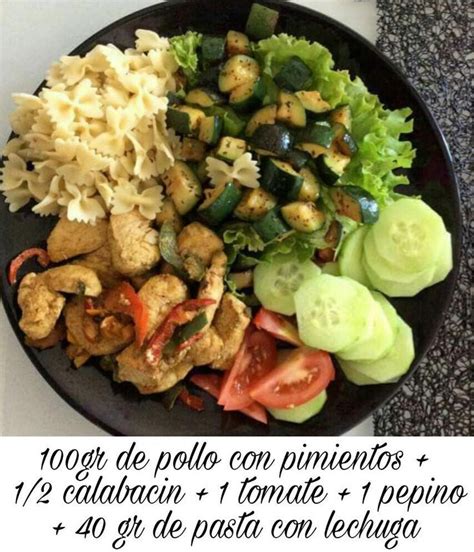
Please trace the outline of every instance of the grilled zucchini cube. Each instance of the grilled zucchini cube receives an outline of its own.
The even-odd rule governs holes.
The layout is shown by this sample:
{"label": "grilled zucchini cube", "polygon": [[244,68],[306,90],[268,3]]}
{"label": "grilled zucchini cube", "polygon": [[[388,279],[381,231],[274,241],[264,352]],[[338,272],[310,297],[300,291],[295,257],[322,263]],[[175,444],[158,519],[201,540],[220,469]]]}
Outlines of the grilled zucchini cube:
{"label": "grilled zucchini cube", "polygon": [[289,163],[278,159],[269,158],[266,159],[263,167],[263,171],[261,179],[261,185],[264,189],[278,197],[296,199],[304,182],[304,178],[295,171]]}
{"label": "grilled zucchini cube", "polygon": [[274,78],[277,85],[281,88],[293,92],[306,89],[311,84],[313,75],[311,70],[302,59],[297,56],[292,56],[281,68]]}
{"label": "grilled zucchini cube", "polygon": [[314,121],[298,134],[297,138],[297,142],[315,144],[328,149],[331,146],[335,136],[335,133],[331,125],[325,121]]}
{"label": "grilled zucchini cube", "polygon": [[252,146],[260,155],[282,157],[286,155],[292,148],[294,140],[293,136],[289,130],[284,126],[279,124],[262,124],[255,130],[251,138],[251,142]]}
{"label": "grilled zucchini cube", "polygon": [[320,195],[321,188],[321,184],[318,178],[314,172],[307,166],[302,168],[299,172],[300,176],[303,177],[303,182],[301,186],[298,194],[297,199],[301,201],[305,201],[316,202]]}
{"label": "grilled zucchini cube", "polygon": [[307,233],[311,233],[317,230],[323,226],[325,219],[325,214],[321,211],[311,202],[296,201],[286,205],[281,208],[281,213],[286,223],[299,232]]}
{"label": "grilled zucchini cube", "polygon": [[331,108],[330,104],[322,99],[320,93],[317,91],[308,91],[302,90],[295,93],[295,94],[301,102],[305,110],[318,114],[323,113],[329,112]]}
{"label": "grilled zucchini cube", "polygon": [[254,134],[255,130],[260,126],[265,124],[268,125],[273,125],[276,121],[277,109],[277,105],[267,105],[254,113],[248,122],[246,127],[245,134],[250,137]]}
{"label": "grilled zucchini cube", "polygon": [[257,3],[253,3],[246,24],[246,34],[252,38],[258,40],[270,37],[274,34],[280,13],[277,11]]}
{"label": "grilled zucchini cube", "polygon": [[205,200],[198,209],[199,216],[206,222],[211,225],[216,225],[220,224],[228,217],[229,217],[242,197],[242,192],[239,186],[232,182],[229,182],[222,186],[210,190]]}
{"label": "grilled zucchini cube", "polygon": [[258,62],[254,59],[245,55],[237,55],[230,58],[225,64],[219,75],[219,90],[222,92],[230,92],[234,89],[243,84],[256,81],[260,74],[260,68]]}
{"label": "grilled zucchini cube", "polygon": [[170,223],[175,231],[176,233],[180,232],[183,226],[183,222],[180,215],[177,210],[172,199],[168,197],[163,200],[161,211],[157,213],[156,217],[156,221],[159,226],[161,226],[166,222]]}
{"label": "grilled zucchini cube", "polygon": [[249,38],[245,34],[232,30],[227,33],[226,40],[226,50],[229,57],[240,54],[245,55],[250,55],[251,51]]}
{"label": "grilled zucchini cube", "polygon": [[187,104],[198,106],[203,108],[210,107],[216,105],[221,105],[225,103],[225,98],[220,94],[210,89],[206,88],[196,88],[189,91],[186,95],[185,100]]}
{"label": "grilled zucchini cube", "polygon": [[202,141],[194,139],[195,138],[184,137],[182,143],[181,152],[181,156],[183,160],[193,162],[200,162],[205,158],[206,154],[206,144]]}
{"label": "grilled zucchini cube", "polygon": [[343,154],[347,156],[352,157],[358,151],[358,147],[353,137],[348,131],[345,126],[340,123],[334,123],[333,128],[335,135],[335,143],[339,151]]}
{"label": "grilled zucchini cube", "polygon": [[236,160],[247,151],[247,145],[246,141],[241,139],[227,136],[221,138],[215,151],[215,157],[224,161],[232,163]]}
{"label": "grilled zucchini cube", "polygon": [[337,123],[341,124],[350,132],[352,128],[352,113],[351,109],[349,105],[345,104],[337,107],[330,113],[329,119],[332,124],[336,124]]}
{"label": "grilled zucchini cube", "polygon": [[306,113],[302,103],[297,96],[285,91],[280,91],[278,97],[278,108],[276,118],[278,121],[292,127],[303,128],[306,126]]}
{"label": "grilled zucchini cube", "polygon": [[200,122],[205,116],[204,112],[198,109],[185,105],[180,105],[167,110],[166,119],[167,117],[167,125],[175,130],[178,134],[187,135],[195,135],[198,131]]}
{"label": "grilled zucchini cube", "polygon": [[232,108],[239,112],[247,112],[252,110],[259,106],[265,94],[265,86],[263,80],[259,77],[254,81],[250,81],[239,86],[233,89],[229,97],[229,103]]}
{"label": "grilled zucchini cube", "polygon": [[201,120],[199,132],[199,139],[207,144],[211,145],[215,145],[218,141],[222,131],[223,123],[222,118],[217,115],[211,115]]}
{"label": "grilled zucchini cube", "polygon": [[324,182],[328,185],[334,185],[342,175],[345,169],[350,162],[351,158],[342,154],[333,148],[332,148],[324,154],[317,157],[316,164],[319,173]]}
{"label": "grilled zucchini cube", "polygon": [[291,228],[287,225],[280,215],[280,211],[279,207],[273,207],[264,217],[253,224],[254,228],[263,240],[267,243],[279,236],[290,231]]}
{"label": "grilled zucchini cube", "polygon": [[224,38],[214,36],[204,35],[202,39],[201,51],[203,62],[206,64],[214,64],[219,62],[224,59],[225,55],[225,50],[226,42]]}
{"label": "grilled zucchini cube", "polygon": [[276,199],[272,194],[261,188],[257,188],[255,189],[250,189],[245,191],[241,200],[234,211],[234,215],[238,218],[245,221],[255,221],[260,219],[266,215],[268,211],[275,207],[277,203]]}
{"label": "grilled zucchini cube", "polygon": [[342,215],[352,219],[359,223],[372,224],[378,220],[379,214],[379,209],[378,204],[374,197],[367,191],[360,187],[350,186],[336,186],[331,189],[331,197],[335,205],[336,212]]}
{"label": "grilled zucchini cube", "polygon": [[162,175],[162,179],[166,186],[167,193],[172,199],[177,211],[180,215],[184,215],[193,209],[200,200],[202,193],[201,183],[191,168],[184,161],[176,161],[175,164]]}

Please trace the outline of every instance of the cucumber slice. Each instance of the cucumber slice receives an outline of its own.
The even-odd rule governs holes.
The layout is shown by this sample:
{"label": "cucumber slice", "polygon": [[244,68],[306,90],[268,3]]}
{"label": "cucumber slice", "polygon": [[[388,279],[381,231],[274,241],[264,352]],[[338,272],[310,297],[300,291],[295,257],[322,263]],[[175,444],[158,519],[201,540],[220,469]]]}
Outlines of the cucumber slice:
{"label": "cucumber slice", "polygon": [[395,267],[401,267],[408,272],[419,272],[434,266],[440,255],[446,230],[442,218],[422,200],[406,197],[395,202],[384,209],[380,215],[378,222],[373,227],[375,245],[380,256],[387,260],[389,264]]}
{"label": "cucumber slice", "polygon": [[296,292],[294,297],[300,338],[306,345],[330,352],[337,352],[355,343],[366,331],[368,315],[373,305],[373,299],[366,287],[348,278],[332,276],[328,274],[323,274],[316,278],[305,281]]}
{"label": "cucumber slice", "polygon": [[438,283],[445,279],[453,267],[452,243],[451,234],[448,232],[446,232],[443,245],[441,254],[436,267],[431,285]]}
{"label": "cucumber slice", "polygon": [[362,264],[371,283],[371,287],[381,292],[390,297],[413,297],[425,288],[430,286],[433,281],[436,268],[430,268],[417,274],[419,275],[412,282],[403,282],[391,280],[385,280],[378,275],[367,262],[364,254],[362,258]]}
{"label": "cucumber slice", "polygon": [[284,409],[268,408],[269,413],[277,420],[295,423],[303,423],[321,411],[327,399],[327,394],[325,390],[309,401],[301,405],[292,408]]}
{"label": "cucumber slice", "polygon": [[[339,358],[339,363],[347,378],[354,383],[361,385],[365,385],[373,383],[387,383],[397,381],[401,376],[407,372],[415,356],[412,329],[398,316],[398,328],[393,346],[389,350],[386,355],[377,360],[371,361],[347,361]],[[362,383],[356,380],[358,375],[354,371],[371,381]]]}
{"label": "cucumber slice", "polygon": [[341,274],[359,282],[367,287],[372,287],[362,262],[363,248],[365,238],[369,229],[367,226],[362,226],[348,236],[343,243],[338,259]]}
{"label": "cucumber slice", "polygon": [[340,276],[341,274],[339,264],[338,262],[331,261],[333,262],[326,262],[323,266],[322,264],[321,270],[323,274],[327,274],[335,276]]}
{"label": "cucumber slice", "polygon": [[369,231],[366,236],[363,247],[363,256],[366,263],[370,266],[371,270],[376,276],[376,280],[389,281],[403,283],[410,283],[416,281],[423,281],[423,276],[428,283],[430,276],[433,272],[432,267],[427,270],[419,272],[407,272],[401,267],[394,267],[387,262],[384,258],[379,255],[375,243],[373,231]]}
{"label": "cucumber slice", "polygon": [[[366,385],[373,385],[381,383],[367,376],[354,368],[353,364],[355,364],[355,362],[340,360],[338,358],[338,362],[344,374],[348,380],[352,383],[359,386]],[[344,367],[341,366],[344,364]]]}
{"label": "cucumber slice", "polygon": [[263,306],[268,309],[281,314],[292,315],[295,313],[295,306],[294,295],[303,283],[319,279],[320,269],[310,260],[300,263],[296,257],[292,255],[278,256],[270,262],[262,262],[255,268],[254,275],[254,291]]}
{"label": "cucumber slice", "polygon": [[[385,355],[394,343],[398,324],[396,318],[396,313],[389,303],[382,306],[381,300],[374,298],[373,307],[370,318],[368,316],[368,325],[369,331],[354,344],[338,353],[338,357],[345,360],[375,360],[380,358]],[[394,326],[392,326],[385,310],[393,309],[395,316],[391,313],[390,318],[393,320]]]}

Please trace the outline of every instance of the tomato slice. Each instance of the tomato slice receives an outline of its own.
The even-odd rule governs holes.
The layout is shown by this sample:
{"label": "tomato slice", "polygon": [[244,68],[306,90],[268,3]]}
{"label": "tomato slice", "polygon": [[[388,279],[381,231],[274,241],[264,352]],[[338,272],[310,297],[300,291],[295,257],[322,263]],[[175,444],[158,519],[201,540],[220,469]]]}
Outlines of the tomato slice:
{"label": "tomato slice", "polygon": [[299,337],[297,328],[288,320],[284,317],[272,311],[266,309],[262,307],[258,312],[253,321],[256,327],[266,331],[278,339],[297,346],[303,346],[304,344]]}
{"label": "tomato slice", "polygon": [[219,397],[219,404],[223,405],[225,410],[239,410],[247,407],[252,404],[253,400],[249,393],[249,388],[258,380],[274,368],[276,364],[277,356],[275,338],[266,332],[250,327],[247,331],[242,344],[237,354],[232,367],[222,387]]}
{"label": "tomato slice", "polygon": [[[222,376],[215,374],[195,374],[190,377],[192,383],[209,393],[212,397],[218,398],[220,391],[224,378]],[[266,424],[268,423],[267,412],[263,406],[253,401],[249,406],[240,410],[244,414],[262,423]]]}
{"label": "tomato slice", "polygon": [[335,377],[335,370],[330,355],[326,352],[306,347],[301,347],[292,351],[272,370],[262,377],[251,386],[249,393],[253,399],[268,408],[288,408],[303,404],[313,398],[326,388]]}
{"label": "tomato slice", "polygon": [[198,412],[204,411],[204,401],[199,397],[190,393],[187,389],[183,389],[180,393],[178,397],[185,405]]}

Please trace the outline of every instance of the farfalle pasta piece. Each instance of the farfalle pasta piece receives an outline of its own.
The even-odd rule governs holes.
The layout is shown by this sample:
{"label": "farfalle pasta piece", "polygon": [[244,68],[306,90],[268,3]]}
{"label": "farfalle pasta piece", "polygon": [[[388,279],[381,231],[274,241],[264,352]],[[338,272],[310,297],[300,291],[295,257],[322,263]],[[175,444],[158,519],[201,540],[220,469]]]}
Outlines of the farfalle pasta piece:
{"label": "farfalle pasta piece", "polygon": [[137,38],[135,42],[135,46],[137,51],[143,52],[147,52],[150,50],[164,50],[169,49],[170,45],[168,38],[161,37],[154,31],[142,29],[138,29],[135,33]]}
{"label": "farfalle pasta piece", "polygon": [[38,112],[43,106],[41,99],[35,95],[17,93],[19,94],[13,94],[12,97],[17,107],[10,115],[9,119],[12,129],[16,134],[21,135],[30,131],[35,121],[35,118]]}
{"label": "farfalle pasta piece", "polygon": [[38,180],[38,175],[33,171],[28,170],[26,162],[20,156],[15,153],[11,153],[5,161],[3,169],[1,169],[2,181],[0,188],[1,191],[10,191],[25,186],[27,187]]}
{"label": "farfalle pasta piece", "polygon": [[101,203],[100,196],[94,197],[97,191],[92,187],[81,187],[66,182],[65,187],[65,191],[61,193],[57,203],[67,208],[67,218],[70,220],[75,220],[79,222],[95,223],[96,219],[105,217],[105,211]]}
{"label": "farfalle pasta piece", "polygon": [[146,180],[153,176],[157,176],[157,169],[153,159],[148,155],[148,151],[144,148],[137,138],[132,132],[127,133],[127,138],[133,143],[135,160],[133,170],[133,174],[141,179]]}
{"label": "farfalle pasta piece", "polygon": [[5,197],[6,202],[9,206],[9,212],[16,212],[27,204],[32,198],[32,195],[27,186],[22,186],[15,189],[2,191]]}
{"label": "farfalle pasta piece", "polygon": [[137,206],[140,213],[146,218],[150,220],[155,219],[157,213],[161,211],[163,199],[163,187],[160,185],[153,185],[145,189],[141,192],[138,191],[137,186],[129,182],[122,182],[116,187],[114,196],[112,202],[113,206],[111,210],[112,214],[123,214],[131,211]]}
{"label": "farfalle pasta piece", "polygon": [[257,188],[260,186],[259,181],[260,173],[256,162],[249,152],[243,154],[234,162],[232,166],[224,162],[213,157],[207,157],[206,162],[207,173],[211,180],[211,183],[215,186],[221,186],[231,181],[235,181],[246,187],[253,188]]}
{"label": "farfalle pasta piece", "polygon": [[57,215],[61,212],[62,208],[58,203],[60,196],[65,191],[64,179],[60,176],[56,175],[51,180],[47,195],[38,203],[32,208],[33,212],[41,216]]}

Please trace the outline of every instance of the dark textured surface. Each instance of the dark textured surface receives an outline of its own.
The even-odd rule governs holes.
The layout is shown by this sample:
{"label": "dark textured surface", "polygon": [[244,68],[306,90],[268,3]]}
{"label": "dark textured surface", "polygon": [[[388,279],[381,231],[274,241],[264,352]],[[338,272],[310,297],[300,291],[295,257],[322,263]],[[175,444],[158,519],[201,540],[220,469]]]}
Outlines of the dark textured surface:
{"label": "dark textured surface", "polygon": [[[442,321],[450,299],[456,275],[455,270],[445,281],[424,291],[412,299],[395,301],[397,309],[413,328],[416,348],[416,358],[410,370],[399,384],[358,387],[349,383],[340,373],[328,390],[329,400],[321,413],[303,425],[273,422],[267,427],[238,414],[225,413],[210,399],[206,397],[206,411],[198,415],[180,404],[170,413],[166,412],[154,396],[142,396],[130,385],[114,383],[109,375],[90,365],[75,371],[59,346],[43,352],[24,347],[34,365],[58,393],[82,414],[112,433],[136,435],[338,435],[348,430],[365,418],[395,393],[398,388],[414,371],[430,345]],[[443,216],[448,230],[452,232],[455,258],[459,252],[459,201],[449,158],[436,124],[416,93],[401,74],[364,39],[331,19],[292,4],[268,2],[281,10],[280,30],[322,42],[332,51],[339,67],[346,67],[361,76],[371,90],[390,108],[411,107],[416,124],[414,133],[410,137],[418,151],[418,162],[409,173],[412,181],[417,184],[406,191],[419,194]],[[176,34],[188,28],[217,33],[227,31],[229,27],[243,31],[251,0],[230,0],[223,5],[211,0],[195,0],[189,3],[170,2],[146,9],[117,22],[96,34],[76,49],[75,53],[84,53],[98,43],[112,42],[121,48],[132,45],[135,28],[149,28],[168,35]],[[41,219],[26,209],[14,215],[8,214],[5,203],[0,201],[0,232],[9,239],[0,241],[0,263],[3,268],[22,249],[42,242],[48,234],[48,228],[54,221]],[[14,289],[5,284],[5,271],[2,271],[2,294],[6,310],[19,339],[23,344],[23,337],[18,327],[18,313]]]}
{"label": "dark textured surface", "polygon": [[472,145],[472,26],[474,11],[470,2],[459,0],[378,0],[378,47],[394,62],[398,64],[429,106],[442,129],[450,147],[461,195],[463,219],[463,241],[460,274],[452,303],[436,341],[417,371],[388,405],[375,414],[375,435],[472,435],[474,431],[472,349],[472,269],[473,265],[472,228],[473,179],[471,159]]}

